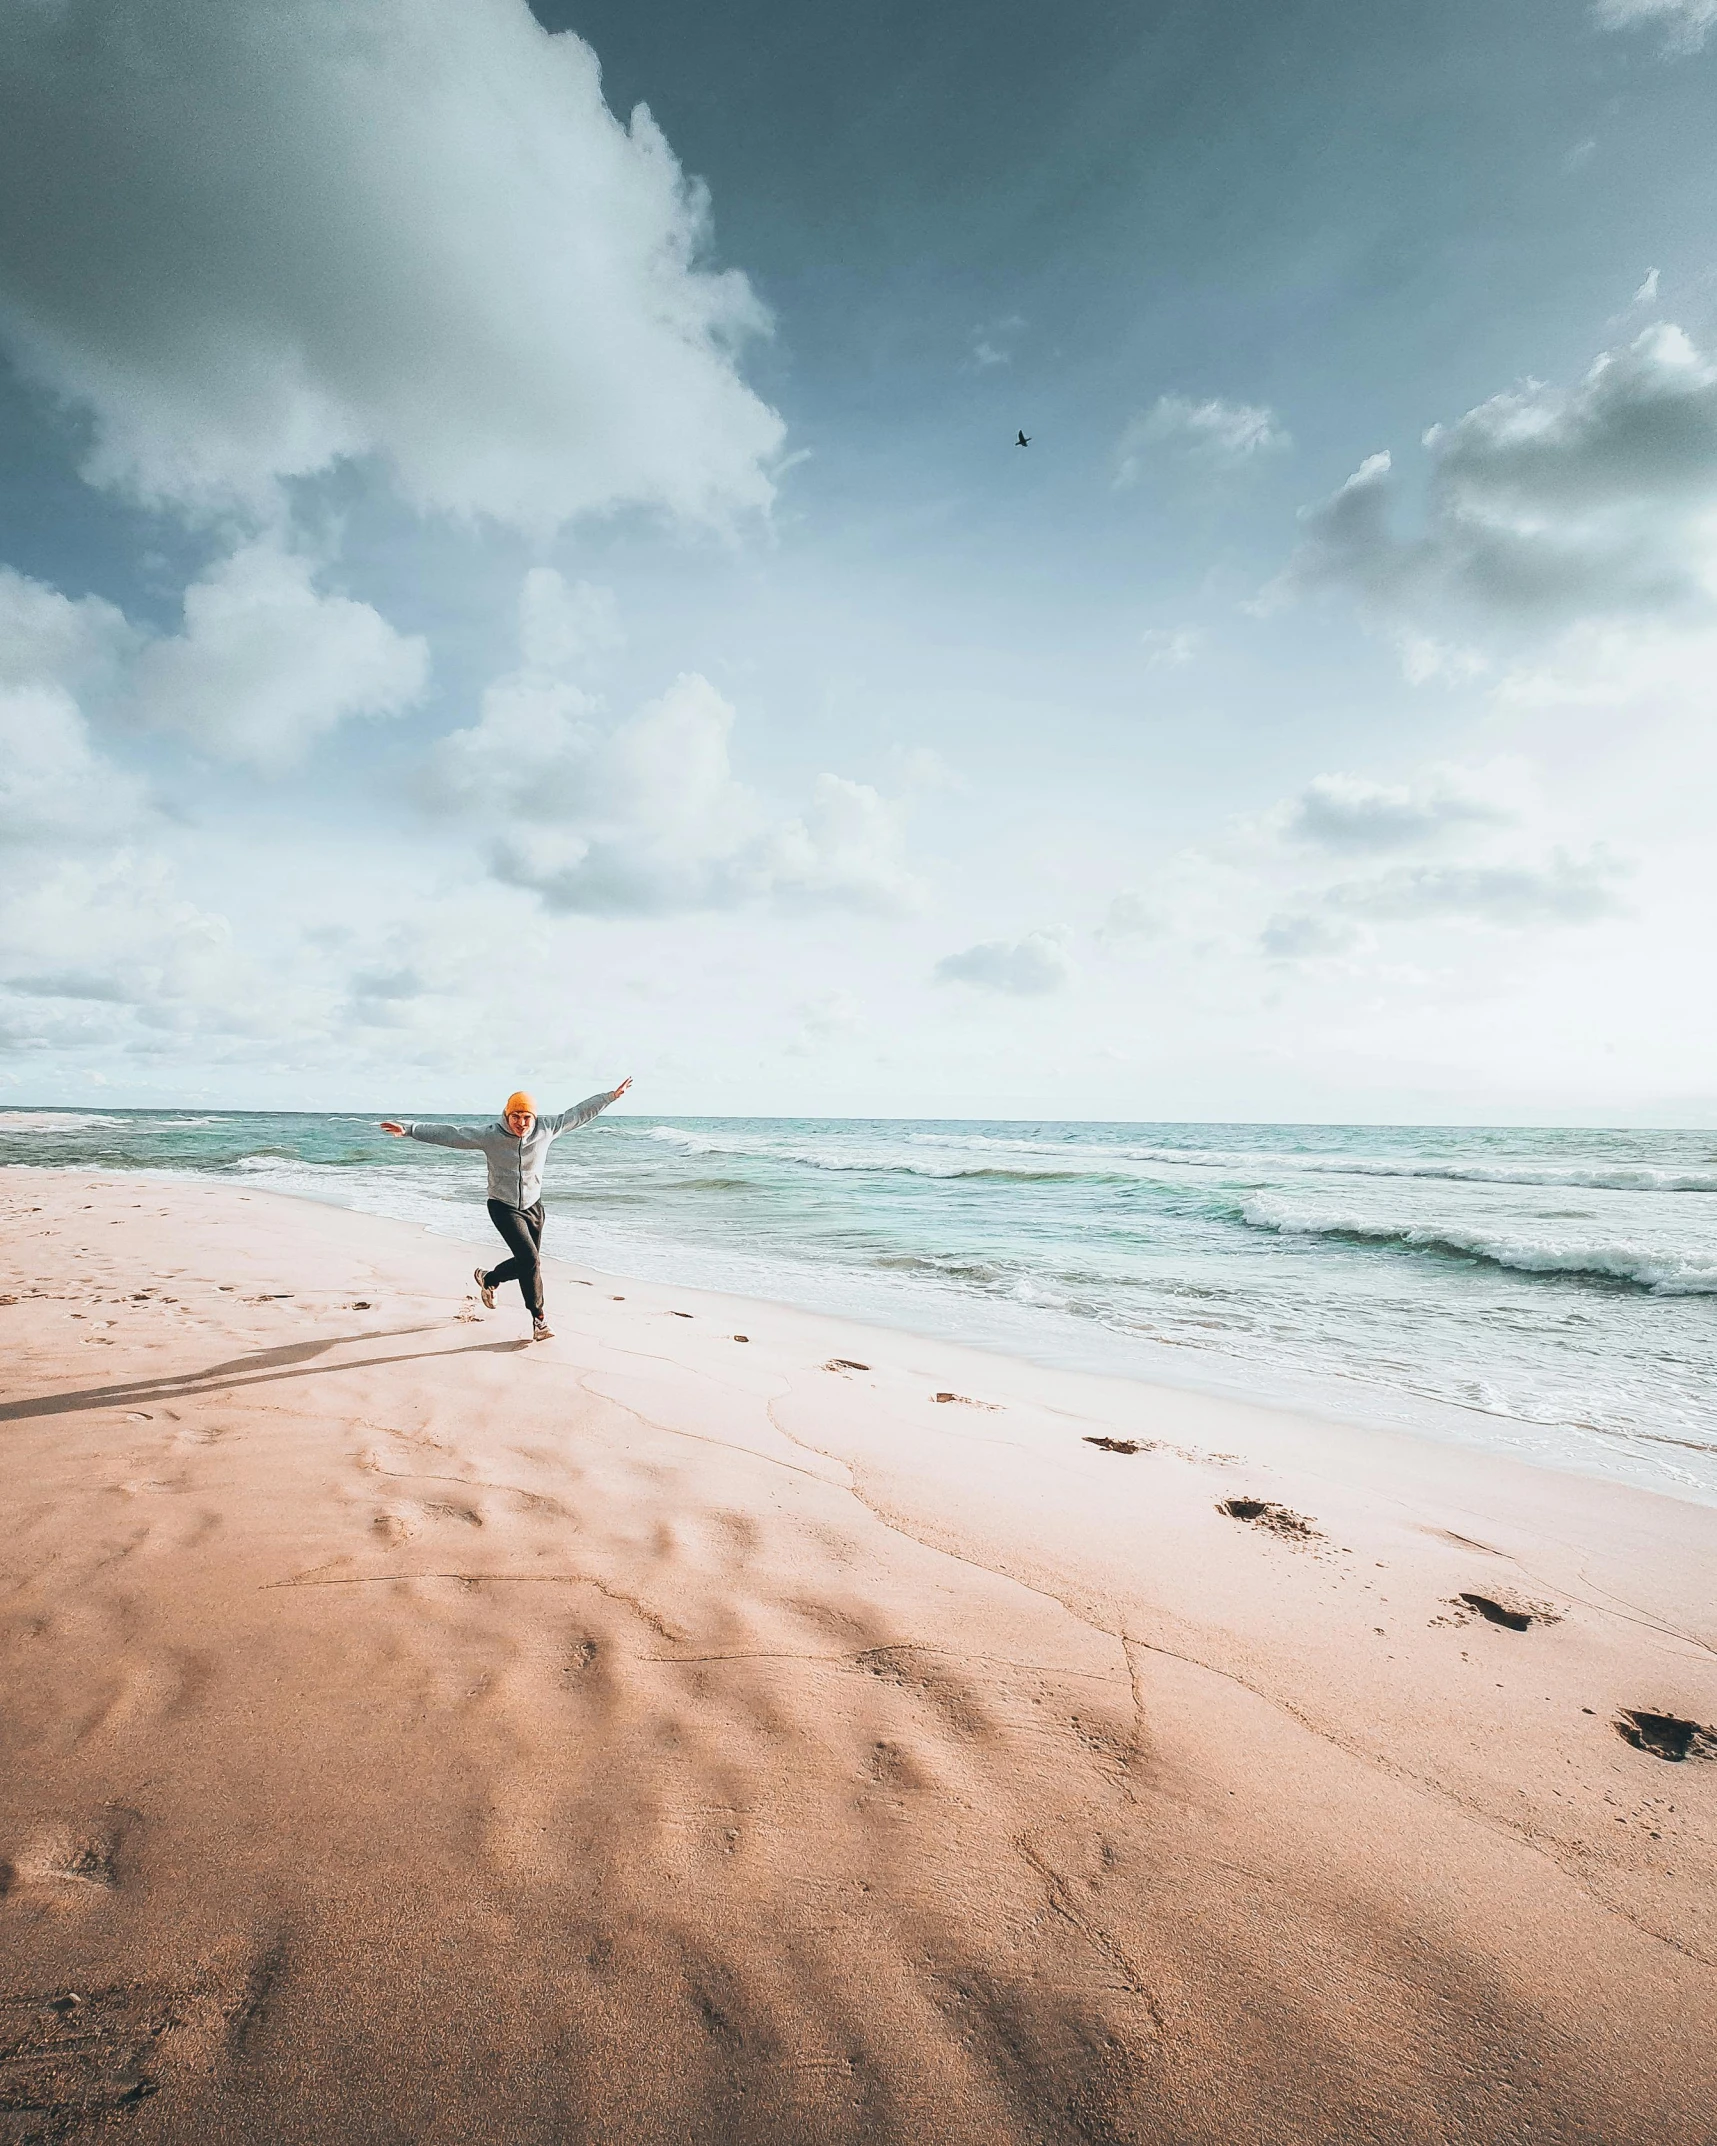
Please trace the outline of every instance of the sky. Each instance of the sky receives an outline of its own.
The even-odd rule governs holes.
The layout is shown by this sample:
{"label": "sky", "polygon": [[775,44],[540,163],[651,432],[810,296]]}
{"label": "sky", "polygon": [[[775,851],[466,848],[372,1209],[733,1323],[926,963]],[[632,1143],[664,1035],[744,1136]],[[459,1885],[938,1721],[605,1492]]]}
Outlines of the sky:
{"label": "sky", "polygon": [[748,0],[0,0],[0,1103],[482,1112],[523,1081],[551,1108],[634,1074],[636,1107],[663,1114],[1717,1125],[1712,828],[1717,770],[1717,0],[1137,4],[800,7]]}

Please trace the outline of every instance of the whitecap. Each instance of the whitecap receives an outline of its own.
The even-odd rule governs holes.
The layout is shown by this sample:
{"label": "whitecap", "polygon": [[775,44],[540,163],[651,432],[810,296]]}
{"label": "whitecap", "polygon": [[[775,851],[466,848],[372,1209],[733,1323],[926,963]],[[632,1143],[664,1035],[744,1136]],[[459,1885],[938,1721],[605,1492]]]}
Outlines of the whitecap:
{"label": "whitecap", "polygon": [[1717,1261],[1702,1247],[1695,1254],[1627,1239],[1553,1240],[1452,1224],[1390,1221],[1351,1213],[1307,1213],[1290,1210],[1278,1200],[1261,1197],[1243,1202],[1240,1212],[1248,1226],[1287,1236],[1321,1236],[1473,1258],[1517,1271],[1626,1281],[1661,1295],[1717,1294]]}
{"label": "whitecap", "polygon": [[0,1132],[27,1132],[68,1131],[91,1126],[116,1126],[125,1122],[118,1117],[103,1114],[32,1110],[0,1111]]}

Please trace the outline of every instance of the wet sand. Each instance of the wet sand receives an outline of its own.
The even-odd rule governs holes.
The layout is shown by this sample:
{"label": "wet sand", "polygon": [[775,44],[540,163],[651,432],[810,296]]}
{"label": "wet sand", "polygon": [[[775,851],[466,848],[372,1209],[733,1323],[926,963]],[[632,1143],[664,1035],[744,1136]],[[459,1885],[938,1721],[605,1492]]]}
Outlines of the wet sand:
{"label": "wet sand", "polygon": [[483,1315],[469,1291],[470,1251],[409,1227],[227,1187],[10,1169],[1,1177],[0,1570],[0,2142],[98,2134],[118,2142],[950,2142],[1305,2142],[1636,2142],[1710,2137],[1717,2103],[1717,1748],[1684,1725],[1717,1724],[1717,1511],[1404,1437],[1016,1361],[767,1305],[550,1267],[555,1342],[532,1347],[516,1296]]}

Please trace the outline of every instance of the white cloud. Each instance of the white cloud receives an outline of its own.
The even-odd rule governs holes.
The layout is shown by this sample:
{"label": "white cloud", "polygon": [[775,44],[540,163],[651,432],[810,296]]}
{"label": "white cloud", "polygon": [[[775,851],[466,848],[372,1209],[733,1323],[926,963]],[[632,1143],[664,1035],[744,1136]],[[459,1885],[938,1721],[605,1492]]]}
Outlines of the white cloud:
{"label": "white cloud", "polygon": [[1191,663],[1197,655],[1204,637],[1198,629],[1184,627],[1175,629],[1152,628],[1140,635],[1148,668],[1181,668]]}
{"label": "white cloud", "polygon": [[1342,956],[1360,942],[1360,935],[1354,927],[1338,919],[1303,912],[1298,914],[1284,913],[1272,917],[1260,935],[1260,943],[1266,956],[1275,961],[1296,962]]}
{"label": "white cloud", "polygon": [[1306,534],[1273,592],[1278,596],[1332,586],[1351,589],[1386,615],[1411,619],[1451,603],[1507,621],[1550,623],[1587,615],[1709,613],[1717,600],[1717,366],[1672,324],[1658,324],[1624,348],[1603,354],[1572,390],[1532,382],[1477,406],[1451,426],[1433,426],[1423,440],[1432,462],[1425,530],[1418,537],[1398,538],[1391,527],[1396,482],[1389,453],[1371,455],[1335,494],[1304,514]]}
{"label": "white cloud", "polygon": [[1013,353],[1010,345],[1025,326],[1024,317],[1014,314],[974,328],[969,361],[972,367],[982,371],[1012,363]]}
{"label": "white cloud", "polygon": [[128,1015],[147,1028],[165,1032],[193,1028],[232,1032],[266,1019],[269,992],[263,979],[242,975],[227,921],[180,895],[171,867],[161,859],[126,850],[102,859],[65,859],[10,890],[0,925],[0,979],[15,997],[107,1008],[107,1033],[129,1026]]}
{"label": "white cloud", "polygon": [[215,757],[277,770],[301,758],[315,739],[349,716],[395,716],[422,699],[430,674],[427,644],[401,635],[369,605],[315,591],[313,562],[266,539],[236,550],[184,593],[184,632],[143,649],[132,672],[130,707],[137,718],[153,727],[178,732]]}
{"label": "white cloud", "polygon": [[71,600],[58,591],[0,565],[0,685],[19,685],[51,680],[74,694],[112,682],[137,638],[118,609],[97,596]]}
{"label": "white cloud", "polygon": [[519,609],[520,650],[526,667],[538,671],[566,670],[591,656],[621,646],[625,638],[613,589],[580,581],[569,585],[556,570],[536,567],[525,574]]}
{"label": "white cloud", "polygon": [[936,982],[965,984],[982,990],[1017,996],[1036,996],[1060,991],[1069,982],[1070,970],[1060,933],[1033,930],[1017,942],[997,941],[984,942],[939,960],[934,971]]}
{"label": "white cloud", "polygon": [[743,275],[706,268],[709,207],[642,106],[623,124],[605,108],[596,54],[573,33],[541,30],[523,0],[65,0],[5,10],[0,43],[0,334],[25,371],[93,418],[85,475],[149,501],[194,512],[275,511],[281,482],[375,455],[418,507],[546,529],[571,516],[638,502],[704,522],[767,506],[782,424],[738,377],[736,350],[768,323]]}
{"label": "white cloud", "polygon": [[1654,266],[1649,268],[1639,287],[1635,291],[1631,302],[1635,305],[1646,305],[1655,304],[1658,296],[1660,275],[1659,269]]}
{"label": "white cloud", "polygon": [[1688,53],[1701,48],[1712,25],[1717,22],[1717,0],[1596,0],[1592,15],[1601,28],[1620,31],[1648,25],[1664,27],[1669,51]]}
{"label": "white cloud", "polygon": [[109,688],[136,640],[119,611],[98,598],[73,599],[0,567],[0,835],[9,845],[82,844],[112,840],[136,819],[144,807],[141,786],[96,751],[79,699],[80,692]]}
{"label": "white cloud", "polygon": [[829,773],[819,775],[804,813],[782,820],[732,770],[729,747],[736,711],[704,676],[684,673],[662,696],[615,724],[575,680],[563,647],[533,637],[532,621],[551,601],[541,570],[526,584],[526,663],[488,688],[478,724],[442,740],[425,778],[429,800],[467,815],[490,833],[495,876],[537,893],[554,911],[641,915],[720,908],[764,900],[791,912],[828,907],[890,911],[912,904],[919,889],[905,862],[901,809],[872,788]]}
{"label": "white cloud", "polygon": [[1243,976],[1260,951],[1271,963],[1338,962],[1342,975],[1403,978],[1403,963],[1452,962],[1451,974],[1471,974],[1476,959],[1505,968],[1543,938],[1625,914],[1621,893],[1635,866],[1590,836],[1578,819],[1545,800],[1530,762],[1510,757],[1479,766],[1432,763],[1391,782],[1351,773],[1323,773],[1266,811],[1234,821],[1219,839],[1163,860],[1145,893],[1129,889],[1116,897],[1096,937],[1107,948],[1123,948],[1130,926],[1150,935],[1153,973],[1164,979],[1178,974],[1200,991]]}
{"label": "white cloud", "polygon": [[[1358,926],[1473,926],[1513,934],[1587,926],[1625,913],[1618,887],[1633,867],[1600,846],[1579,855],[1557,846],[1546,855],[1490,854],[1455,862],[1404,863],[1365,879],[1349,879],[1299,889],[1291,906],[1270,916],[1258,940],[1266,957],[1279,962],[1299,962],[1375,952],[1378,941]],[[1407,842],[1433,839],[1440,828],[1412,832],[1399,826],[1391,831]]]}
{"label": "white cloud", "polygon": [[[151,806],[142,782],[100,748],[100,725],[138,716],[140,704],[221,749],[271,759],[342,713],[377,705],[396,685],[421,682],[422,648],[398,638],[369,608],[314,594],[308,562],[256,545],[231,558],[188,594],[186,636],[152,644],[109,603],[67,596],[0,568],[0,1052],[107,1051],[161,1058],[246,1037],[300,1037],[324,1016],[332,994],[291,990],[277,965],[238,948],[226,918],[187,893],[170,857],[174,824]],[[253,864],[240,859],[241,884]]]}
{"label": "white cloud", "polygon": [[968,786],[966,777],[938,751],[929,746],[897,747],[891,750],[890,762],[895,771],[895,778],[905,793],[923,795],[938,791],[963,792]]}
{"label": "white cloud", "polygon": [[1622,905],[1615,886],[1628,867],[1600,850],[1580,858],[1558,850],[1547,862],[1403,866],[1367,881],[1347,882],[1329,889],[1323,900],[1334,909],[1375,918],[1412,921],[1446,917],[1466,918],[1505,928],[1583,924],[1620,913]]}
{"label": "white cloud", "polygon": [[1504,710],[1626,709],[1638,716],[1666,712],[1682,713],[1702,730],[1709,729],[1713,682],[1717,677],[1717,627],[1668,633],[1649,621],[1598,621],[1576,624],[1536,658],[1511,664],[1496,680],[1493,697]]}
{"label": "white cloud", "polygon": [[1293,803],[1286,817],[1285,831],[1293,837],[1331,851],[1382,851],[1412,846],[1436,839],[1453,829],[1509,823],[1519,816],[1513,804],[1463,769],[1440,767],[1427,770],[1411,784],[1383,784],[1339,772],[1315,777]]}
{"label": "white cloud", "polygon": [[9,845],[101,842],[124,830],[142,810],[142,787],[93,750],[85,718],[75,700],[59,686],[46,683],[0,685],[0,837]]}
{"label": "white cloud", "polygon": [[1275,413],[1267,407],[1233,404],[1214,398],[1198,402],[1177,394],[1163,394],[1149,412],[1130,419],[1117,446],[1116,484],[1123,487],[1138,481],[1153,454],[1168,453],[1217,469],[1237,469],[1264,455],[1285,451],[1293,441]]}
{"label": "white cloud", "polygon": [[1118,892],[1109,904],[1097,937],[1106,942],[1156,938],[1167,929],[1168,920],[1160,904],[1137,889],[1125,888]]}

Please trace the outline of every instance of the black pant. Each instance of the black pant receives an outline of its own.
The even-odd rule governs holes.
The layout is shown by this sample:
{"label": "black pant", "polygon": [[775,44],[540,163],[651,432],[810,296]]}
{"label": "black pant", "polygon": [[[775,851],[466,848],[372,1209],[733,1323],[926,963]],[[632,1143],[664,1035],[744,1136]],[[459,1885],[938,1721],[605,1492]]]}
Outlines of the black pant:
{"label": "black pant", "polygon": [[510,1280],[517,1280],[524,1301],[536,1319],[542,1319],[544,1306],[540,1260],[540,1247],[544,1224],[544,1210],[541,1201],[526,1209],[519,1209],[492,1198],[487,1203],[488,1215],[514,1257],[485,1274],[486,1285],[492,1288]]}

